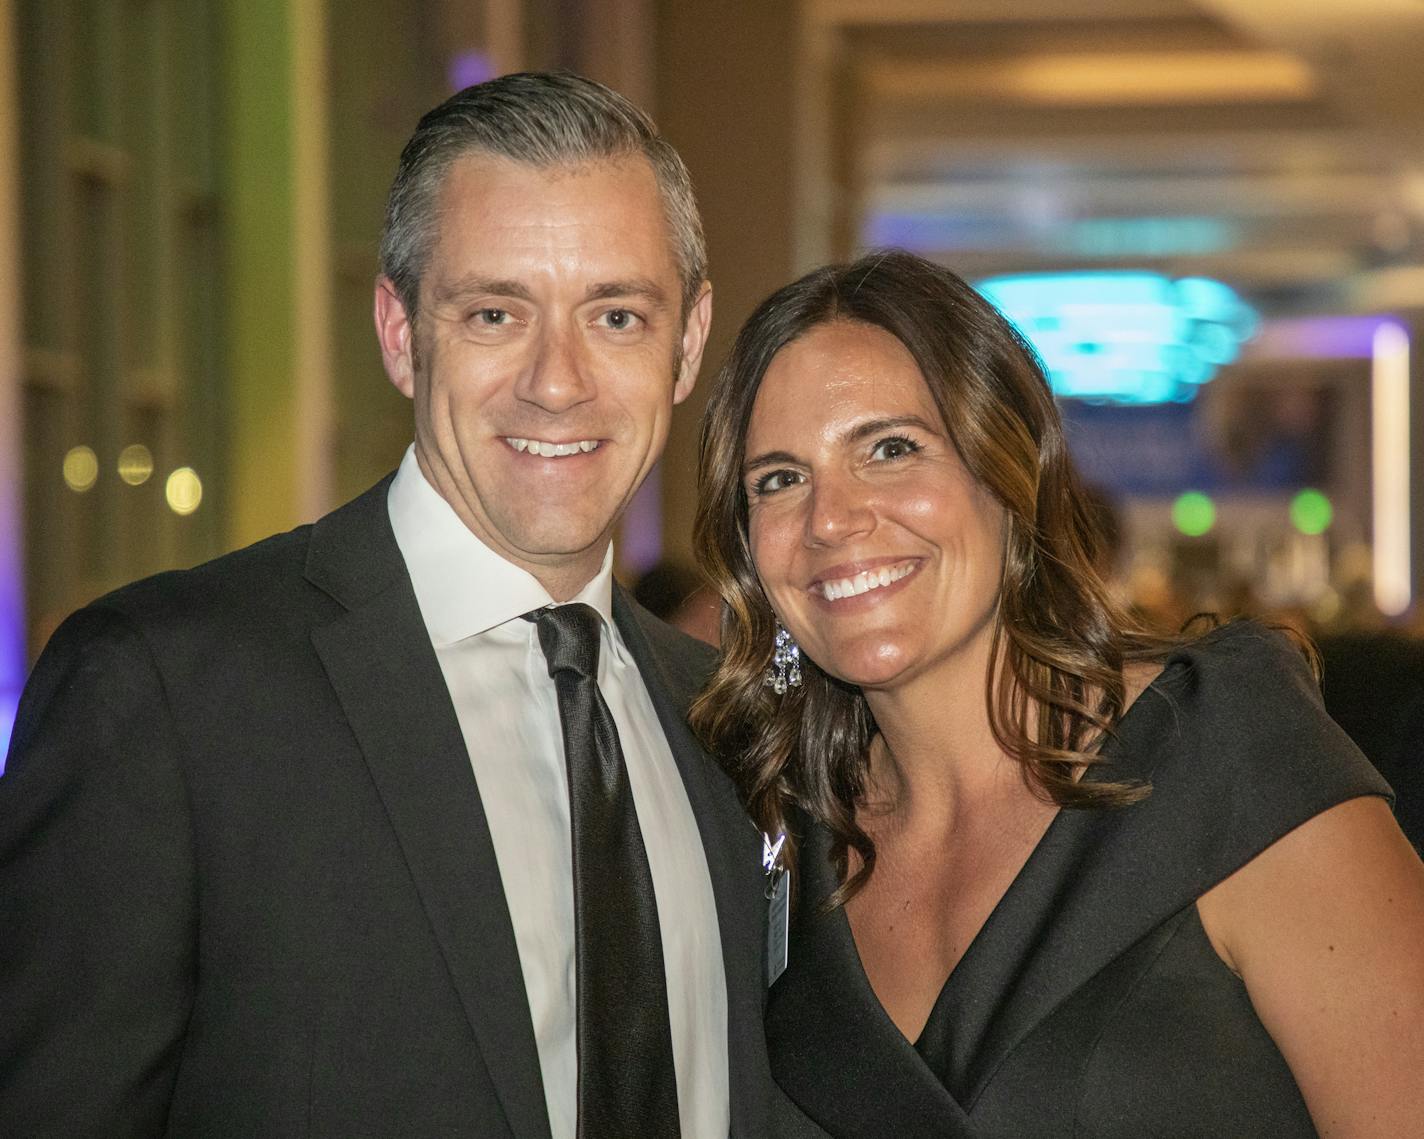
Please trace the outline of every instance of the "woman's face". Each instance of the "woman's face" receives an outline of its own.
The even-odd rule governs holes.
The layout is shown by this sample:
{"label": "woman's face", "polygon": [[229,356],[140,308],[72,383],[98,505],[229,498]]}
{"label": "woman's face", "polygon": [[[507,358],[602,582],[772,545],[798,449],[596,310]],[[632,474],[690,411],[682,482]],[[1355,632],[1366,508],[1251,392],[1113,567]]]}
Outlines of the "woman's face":
{"label": "woman's face", "polygon": [[865,688],[893,688],[944,664],[986,665],[1002,567],[1004,511],[969,475],[946,433],[937,408],[912,355],[894,336],[876,326],[838,320],[812,329],[774,356],[757,395],[750,419],[743,476],[749,504],[749,540],[755,567],[775,610],[809,657],[830,674]]}

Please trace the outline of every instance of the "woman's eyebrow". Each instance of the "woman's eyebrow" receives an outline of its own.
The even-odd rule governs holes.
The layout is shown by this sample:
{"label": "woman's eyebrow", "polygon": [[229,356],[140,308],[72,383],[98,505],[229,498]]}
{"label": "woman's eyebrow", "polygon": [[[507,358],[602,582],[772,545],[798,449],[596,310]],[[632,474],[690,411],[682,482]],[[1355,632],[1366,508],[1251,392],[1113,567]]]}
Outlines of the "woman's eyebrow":
{"label": "woman's eyebrow", "polygon": [[758,467],[771,464],[782,463],[794,464],[800,461],[788,451],[772,451],[756,456],[745,461],[742,468],[744,474]]}
{"label": "woman's eyebrow", "polygon": [[915,427],[933,434],[939,434],[940,430],[917,415],[906,415],[892,417],[878,418],[859,423],[848,430],[843,437],[847,442],[858,442],[869,436],[906,427]]}

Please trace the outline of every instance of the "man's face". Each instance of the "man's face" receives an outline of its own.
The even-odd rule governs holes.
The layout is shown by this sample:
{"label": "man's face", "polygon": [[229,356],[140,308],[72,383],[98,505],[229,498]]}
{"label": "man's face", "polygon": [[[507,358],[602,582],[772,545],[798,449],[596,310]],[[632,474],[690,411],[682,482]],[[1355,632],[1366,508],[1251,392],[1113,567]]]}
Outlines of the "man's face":
{"label": "man's face", "polygon": [[472,531],[500,555],[535,574],[557,599],[573,595],[598,571],[616,520],[664,448],[673,406],[687,397],[695,381],[710,317],[710,289],[705,289],[686,321],[682,320],[680,279],[653,171],[642,157],[571,167],[540,168],[484,154],[460,159],[447,174],[438,199],[438,233],[421,280],[418,315],[413,327],[387,279],[376,286],[376,322],[391,382],[415,402],[416,453],[423,473]]}

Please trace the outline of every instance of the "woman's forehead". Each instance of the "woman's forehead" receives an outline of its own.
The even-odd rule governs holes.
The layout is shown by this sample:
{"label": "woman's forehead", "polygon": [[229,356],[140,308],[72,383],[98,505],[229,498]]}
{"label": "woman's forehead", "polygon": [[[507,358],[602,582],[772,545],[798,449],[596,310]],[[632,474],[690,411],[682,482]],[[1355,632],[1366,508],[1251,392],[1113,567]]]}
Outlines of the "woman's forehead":
{"label": "woman's forehead", "polygon": [[859,322],[839,321],[818,325],[780,350],[766,370],[752,409],[748,434],[771,430],[802,433],[851,419],[915,414],[935,420],[939,418],[938,406],[913,356],[900,340],[880,327]]}

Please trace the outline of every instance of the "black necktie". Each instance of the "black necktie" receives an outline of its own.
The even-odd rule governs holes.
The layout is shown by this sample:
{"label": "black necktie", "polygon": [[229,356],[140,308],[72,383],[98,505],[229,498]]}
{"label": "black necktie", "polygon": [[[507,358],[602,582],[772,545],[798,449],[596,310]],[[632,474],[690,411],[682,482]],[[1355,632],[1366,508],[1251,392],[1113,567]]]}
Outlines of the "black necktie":
{"label": "black necktie", "polygon": [[556,690],[569,779],[575,912],[578,1139],[623,1139],[679,1136],[679,1117],[660,930],[652,880],[615,723],[597,684],[601,618],[589,605],[573,603],[531,613]]}

